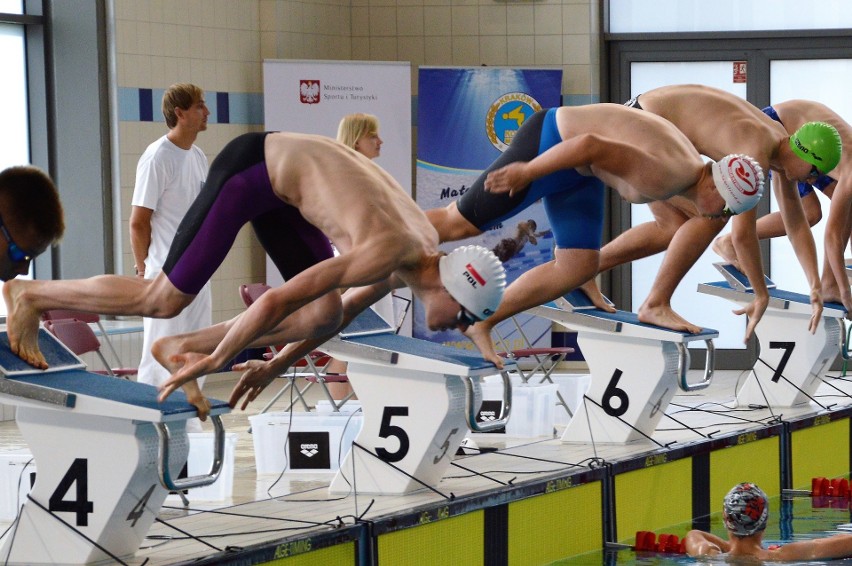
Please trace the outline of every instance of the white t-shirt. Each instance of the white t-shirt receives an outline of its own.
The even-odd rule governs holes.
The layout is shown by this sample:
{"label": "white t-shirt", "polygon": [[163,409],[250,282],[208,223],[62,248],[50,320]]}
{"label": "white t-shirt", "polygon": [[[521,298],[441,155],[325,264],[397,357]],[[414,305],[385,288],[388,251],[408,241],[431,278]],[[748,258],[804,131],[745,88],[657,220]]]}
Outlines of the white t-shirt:
{"label": "white t-shirt", "polygon": [[148,147],[138,161],[132,204],[153,210],[151,222],[151,242],[145,263],[146,269],[146,278],[153,278],[162,268],[180,222],[199,193],[208,172],[208,161],[202,150],[194,145],[188,150],[182,149],[163,136]]}

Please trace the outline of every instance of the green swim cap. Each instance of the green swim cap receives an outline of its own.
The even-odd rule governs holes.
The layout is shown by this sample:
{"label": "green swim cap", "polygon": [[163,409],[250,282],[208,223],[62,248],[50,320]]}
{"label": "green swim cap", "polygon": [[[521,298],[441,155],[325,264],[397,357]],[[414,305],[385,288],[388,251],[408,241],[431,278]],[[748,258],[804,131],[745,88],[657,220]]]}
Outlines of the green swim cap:
{"label": "green swim cap", "polygon": [[839,134],[833,126],[824,122],[808,122],[801,126],[790,138],[790,146],[794,153],[807,162],[817,167],[821,174],[826,174],[833,170],[840,161],[842,149],[842,142]]}

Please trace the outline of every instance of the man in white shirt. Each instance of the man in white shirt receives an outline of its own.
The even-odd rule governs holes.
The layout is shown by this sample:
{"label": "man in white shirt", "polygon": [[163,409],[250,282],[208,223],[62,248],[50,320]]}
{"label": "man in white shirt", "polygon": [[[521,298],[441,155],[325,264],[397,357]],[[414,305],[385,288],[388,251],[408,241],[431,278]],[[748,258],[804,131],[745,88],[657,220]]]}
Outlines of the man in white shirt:
{"label": "man in white shirt", "polygon": [[[203,89],[191,84],[174,84],[165,91],[161,108],[170,131],[149,146],[138,161],[130,222],[131,246],[133,253],[137,278],[154,279],[161,271],[181,221],[200,191],[208,172],[208,161],[202,150],[194,144],[199,133],[207,129],[207,118],[210,113],[204,102]],[[183,333],[210,326],[212,322],[210,285],[208,281],[187,308],[172,318],[143,318],[144,330],[143,352],[139,367],[139,381],[159,387],[171,373],[156,361],[151,352],[151,346],[159,338]],[[200,423],[195,419],[188,424],[196,431],[200,430]],[[203,383],[203,377],[199,382],[199,388]]]}

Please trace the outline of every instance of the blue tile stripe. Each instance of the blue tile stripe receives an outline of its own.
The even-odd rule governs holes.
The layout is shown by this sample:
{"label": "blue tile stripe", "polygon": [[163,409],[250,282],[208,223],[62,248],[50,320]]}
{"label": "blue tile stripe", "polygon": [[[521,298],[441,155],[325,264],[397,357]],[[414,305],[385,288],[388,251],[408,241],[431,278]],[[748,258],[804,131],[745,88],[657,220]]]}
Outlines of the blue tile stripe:
{"label": "blue tile stripe", "polygon": [[[234,124],[263,125],[264,121],[263,108],[263,93],[234,93],[210,91],[205,91],[205,99],[211,113],[208,119],[208,123],[215,124]],[[125,122],[164,122],[160,103],[165,89],[119,87],[117,99],[119,120]]]}

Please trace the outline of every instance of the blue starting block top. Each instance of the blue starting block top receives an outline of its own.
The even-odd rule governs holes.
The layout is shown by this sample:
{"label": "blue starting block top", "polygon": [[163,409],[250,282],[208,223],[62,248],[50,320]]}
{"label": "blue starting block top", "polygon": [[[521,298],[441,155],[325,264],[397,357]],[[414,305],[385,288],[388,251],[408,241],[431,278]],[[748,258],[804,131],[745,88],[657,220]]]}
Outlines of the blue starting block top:
{"label": "blue starting block top", "polygon": [[[188,402],[184,393],[178,390],[162,403],[157,401],[158,389],[154,386],[84,371],[85,365],[50,333],[40,328],[39,333],[39,345],[50,367],[47,371],[35,369],[12,353],[9,347],[7,332],[0,333],[0,369],[6,376],[0,378],[0,390],[11,403],[17,400],[28,403],[40,401],[92,414],[160,422],[195,416],[197,409]],[[208,398],[213,415],[229,412],[230,408],[227,402]]]}
{"label": "blue starting block top", "polygon": [[[497,369],[492,363],[484,360],[477,350],[463,350],[420,339],[396,335],[394,328],[370,308],[361,313],[342,331],[338,337],[327,342],[322,349],[331,355],[350,362],[355,361],[383,365],[390,365],[400,369],[412,369],[428,371],[436,373],[455,373],[462,375],[494,373]],[[507,362],[507,366],[512,366],[513,362]]]}
{"label": "blue starting block top", "polygon": [[[776,286],[768,289],[770,299],[769,306],[785,310],[794,310],[790,307],[805,307],[797,309],[810,315],[811,309],[809,295],[778,289]],[[724,297],[731,300],[750,301],[754,294],[753,290],[742,290],[733,286],[727,280],[700,284],[698,290],[705,293]],[[825,302],[823,308],[823,315],[832,317],[845,318],[846,310],[842,304],[834,302]]]}
{"label": "blue starting block top", "polygon": [[[612,313],[581,303],[579,307],[575,307],[573,302],[579,299],[566,294],[565,298],[528,309],[527,313],[545,318],[563,326],[569,330],[616,334],[620,336],[683,343],[700,340],[708,340],[718,337],[718,330],[703,328],[697,333],[676,330],[642,322],[636,313],[619,310]],[[580,292],[586,303],[592,305],[584,293]]]}
{"label": "blue starting block top", "polygon": [[484,360],[479,352],[475,350],[463,350],[424,340],[391,334],[376,334],[345,339],[346,342],[369,346],[401,354],[424,358],[424,364],[428,364],[429,361],[440,362],[463,366],[475,371],[490,369],[492,370],[496,367],[490,362]]}
{"label": "blue starting block top", "polygon": [[[687,341],[714,338],[718,336],[718,331],[703,327],[699,333],[692,333],[672,329],[640,321],[636,313],[629,311],[617,310],[613,313],[597,308],[582,289],[574,289],[560,300],[551,302],[529,312],[562,323],[556,318],[582,323],[584,317],[598,321],[605,321],[612,324],[606,325],[594,324],[590,322],[590,325],[613,332],[635,335],[656,334],[678,336],[683,339],[677,341]],[[605,301],[611,305],[615,304],[604,296]],[[568,313],[563,318],[559,313]],[[627,331],[625,327],[630,327],[634,330]]]}
{"label": "blue starting block top", "polygon": [[[167,416],[196,412],[195,407],[188,402],[184,393],[180,390],[173,393],[162,403],[157,401],[158,390],[154,386],[80,370],[69,370],[60,372],[32,374],[13,376],[8,379],[18,382],[49,388],[73,394],[76,396],[83,395],[158,411]],[[228,412],[230,408],[227,402],[209,398],[213,414]]]}

